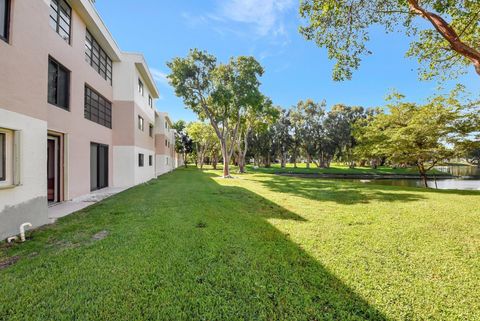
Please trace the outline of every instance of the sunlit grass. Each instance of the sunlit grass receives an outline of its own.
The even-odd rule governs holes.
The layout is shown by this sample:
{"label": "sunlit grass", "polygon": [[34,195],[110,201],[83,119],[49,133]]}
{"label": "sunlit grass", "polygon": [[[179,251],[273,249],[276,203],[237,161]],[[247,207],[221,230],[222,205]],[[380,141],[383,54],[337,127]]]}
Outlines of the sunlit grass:
{"label": "sunlit grass", "polygon": [[[18,263],[0,271],[0,320],[317,320],[386,320],[475,320],[480,314],[480,192],[426,191],[421,189],[357,184],[348,182],[290,178],[261,173],[236,175],[236,179],[221,179],[218,172],[181,169],[142,186],[134,188],[33,233],[27,243],[4,249],[0,258],[20,256]],[[91,239],[98,231],[109,231],[104,240]]]}

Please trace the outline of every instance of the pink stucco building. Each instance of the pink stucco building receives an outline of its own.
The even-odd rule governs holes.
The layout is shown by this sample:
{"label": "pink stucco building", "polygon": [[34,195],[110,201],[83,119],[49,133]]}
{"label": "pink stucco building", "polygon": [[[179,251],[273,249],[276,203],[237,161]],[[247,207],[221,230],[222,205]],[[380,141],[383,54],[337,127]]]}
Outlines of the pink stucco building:
{"label": "pink stucco building", "polygon": [[0,239],[17,234],[19,225],[27,221],[37,226],[49,223],[48,207],[54,203],[66,201],[106,187],[129,187],[149,180],[176,167],[177,161],[174,151],[174,134],[168,114],[157,112],[154,105],[159,93],[142,54],[122,52],[102,21],[90,0],[0,0]]}

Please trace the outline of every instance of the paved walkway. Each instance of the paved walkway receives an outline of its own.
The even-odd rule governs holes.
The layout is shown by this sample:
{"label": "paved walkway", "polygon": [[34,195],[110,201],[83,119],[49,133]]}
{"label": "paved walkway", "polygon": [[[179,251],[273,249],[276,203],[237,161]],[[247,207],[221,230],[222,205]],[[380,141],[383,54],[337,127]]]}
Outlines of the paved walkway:
{"label": "paved walkway", "polygon": [[60,203],[53,204],[49,206],[48,211],[49,218],[53,223],[59,218],[67,216],[78,211],[123,191],[129,188],[107,188],[105,189],[99,190],[83,196],[67,201]]}

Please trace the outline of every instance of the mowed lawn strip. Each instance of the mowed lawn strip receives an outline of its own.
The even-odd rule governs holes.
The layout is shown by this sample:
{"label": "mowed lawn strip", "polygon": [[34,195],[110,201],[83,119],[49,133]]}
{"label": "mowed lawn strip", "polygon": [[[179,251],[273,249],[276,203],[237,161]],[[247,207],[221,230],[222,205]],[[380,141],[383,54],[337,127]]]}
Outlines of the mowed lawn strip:
{"label": "mowed lawn strip", "polygon": [[[480,234],[480,193],[470,192],[428,191],[342,182],[281,177],[267,174],[247,174],[230,181],[218,178],[218,172],[181,169],[151,182],[129,190],[33,233],[33,238],[25,244],[3,248],[1,258],[20,256],[18,263],[0,271],[0,320],[237,320],[254,319],[277,320],[448,319],[474,319],[480,315]],[[102,230],[109,233],[104,239],[96,240],[91,237]]]}

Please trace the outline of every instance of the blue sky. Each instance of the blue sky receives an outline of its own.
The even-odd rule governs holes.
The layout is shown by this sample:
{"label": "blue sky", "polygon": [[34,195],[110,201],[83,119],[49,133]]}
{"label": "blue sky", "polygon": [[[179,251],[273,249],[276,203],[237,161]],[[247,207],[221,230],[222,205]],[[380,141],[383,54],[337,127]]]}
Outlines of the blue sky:
{"label": "blue sky", "polygon": [[[262,90],[278,105],[287,108],[302,99],[326,100],[328,105],[339,103],[369,107],[382,105],[387,94],[394,89],[406,95],[409,100],[421,102],[434,93],[439,85],[435,82],[423,82],[418,80],[416,60],[404,58],[409,42],[407,38],[399,34],[385,34],[379,30],[374,31],[369,46],[374,54],[365,58],[360,69],[354,75],[352,81],[332,82],[331,72],[333,63],[327,59],[325,50],[317,47],[314,43],[305,41],[298,32],[298,27],[301,22],[298,16],[298,0],[185,0],[181,1],[151,0],[117,0],[113,1],[97,0],[96,7],[122,50],[140,52],[144,54],[157,82],[162,97],[157,102],[157,109],[169,112],[174,120],[183,119],[188,121],[196,119],[195,115],[184,107],[181,99],[177,98],[165,79],[169,71],[165,63],[174,57],[187,55],[190,48],[199,48],[217,56],[222,61],[227,61],[230,56],[253,55],[261,62],[266,71],[262,81]],[[480,88],[480,78],[472,72],[456,81],[465,85],[474,93]],[[445,85],[451,87],[454,83]]]}

